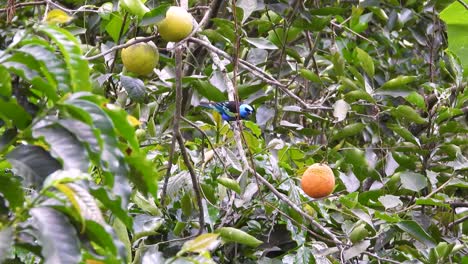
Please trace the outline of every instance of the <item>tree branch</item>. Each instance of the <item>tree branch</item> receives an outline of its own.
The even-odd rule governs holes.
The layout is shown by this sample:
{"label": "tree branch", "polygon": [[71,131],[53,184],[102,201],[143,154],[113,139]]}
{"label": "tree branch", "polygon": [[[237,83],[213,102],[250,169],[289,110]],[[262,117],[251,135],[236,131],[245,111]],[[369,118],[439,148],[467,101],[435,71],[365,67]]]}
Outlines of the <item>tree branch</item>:
{"label": "tree branch", "polygon": [[200,224],[199,234],[203,233],[204,229],[204,209],[201,195],[200,186],[199,187],[197,176],[189,158],[188,154],[185,148],[185,144],[180,131],[180,126],[182,102],[182,55],[184,47],[180,46],[175,49],[176,73],[176,108],[174,120],[173,131],[179,146],[184,162],[187,167],[190,174],[194,192],[196,197],[199,210],[199,226]]}

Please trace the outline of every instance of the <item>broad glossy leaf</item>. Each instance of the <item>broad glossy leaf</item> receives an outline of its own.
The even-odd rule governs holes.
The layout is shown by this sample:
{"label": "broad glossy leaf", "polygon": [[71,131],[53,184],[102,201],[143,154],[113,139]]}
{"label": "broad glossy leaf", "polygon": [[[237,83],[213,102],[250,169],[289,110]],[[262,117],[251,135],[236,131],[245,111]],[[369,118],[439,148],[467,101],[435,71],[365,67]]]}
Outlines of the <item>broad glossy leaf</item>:
{"label": "broad glossy leaf", "polygon": [[361,123],[354,123],[349,125],[348,125],[338,131],[332,138],[332,140],[340,140],[349,137],[357,135],[366,127],[366,125]]}
{"label": "broad glossy leaf", "polygon": [[66,216],[52,208],[44,207],[30,209],[30,213],[34,220],[38,239],[41,243],[42,247],[42,253],[46,264],[65,263],[78,263],[81,258],[79,240],[75,229]]}
{"label": "broad glossy leaf", "polygon": [[179,255],[188,252],[202,253],[206,251],[210,251],[216,249],[219,245],[222,242],[218,239],[219,235],[220,234],[210,233],[206,233],[196,237],[195,239],[185,242],[181,250],[178,254]]}
{"label": "broad glossy leaf", "polygon": [[236,180],[225,177],[219,177],[217,180],[219,184],[223,185],[224,186],[229,189],[230,189],[234,191],[238,194],[241,194],[241,189],[239,184]]}
{"label": "broad glossy leaf", "polygon": [[44,78],[40,73],[44,73],[43,67],[39,61],[38,61],[32,56],[26,53],[16,52],[6,60],[3,64],[9,71],[14,73],[18,75],[24,79],[29,81],[33,86],[33,88],[44,93],[51,99],[55,102],[58,98],[55,86],[48,82],[53,81],[48,73]]}
{"label": "broad glossy leaf", "polygon": [[20,145],[5,156],[10,163],[15,171],[16,174],[22,177],[26,180],[26,184],[36,184],[41,185],[44,179],[48,176],[55,171],[61,169],[62,167],[60,163],[50,155],[50,153],[45,150],[41,147],[32,145]]}
{"label": "broad glossy leaf", "polygon": [[336,122],[339,122],[345,120],[349,110],[351,109],[351,106],[345,101],[341,99],[337,101],[336,101],[333,106],[334,109],[333,114],[336,119],[337,119]]}
{"label": "broad glossy leaf", "polygon": [[70,132],[58,124],[51,122],[39,122],[33,129],[33,136],[36,138],[44,137],[44,140],[50,145],[52,156],[63,161],[63,167],[65,170],[76,169],[86,172],[90,164],[88,158],[86,149],[82,143]]}
{"label": "broad glossy leaf", "polygon": [[375,71],[373,60],[371,56],[368,53],[361,49],[357,47],[356,46],[357,57],[359,64],[364,70],[372,79],[373,75],[374,77]]}
{"label": "broad glossy leaf", "polygon": [[82,99],[72,97],[65,103],[73,105],[86,111],[92,117],[94,129],[95,128],[100,130],[102,139],[104,144],[101,156],[102,165],[105,172],[105,184],[109,186],[113,186],[114,193],[122,197],[122,201],[126,206],[130,193],[130,188],[128,180],[129,167],[124,161],[124,154],[120,151],[114,126],[112,121],[106,113],[99,106],[92,102]]}
{"label": "broad glossy leaf", "polygon": [[208,81],[202,80],[198,80],[194,82],[193,81],[194,87],[198,93],[206,98],[211,101],[218,102],[227,100],[227,99],[226,95],[214,86],[209,83]]}
{"label": "broad glossy leaf", "polygon": [[4,96],[7,98],[11,96],[12,89],[11,84],[11,77],[9,73],[6,69],[5,67],[0,65],[0,96]]}
{"label": "broad glossy leaf", "polygon": [[246,41],[257,48],[267,50],[272,50],[277,49],[279,48],[267,39],[263,38],[245,38]]}
{"label": "broad glossy leaf", "polygon": [[21,183],[17,177],[10,173],[4,173],[0,175],[0,195],[8,202],[8,206],[13,212],[17,208],[22,207],[25,201],[24,192]]}
{"label": "broad glossy leaf", "polygon": [[170,4],[159,4],[157,7],[146,13],[144,15],[141,22],[140,21],[140,26],[147,26],[156,24],[164,19],[167,11],[170,6]]}
{"label": "broad glossy leaf", "polygon": [[93,242],[100,246],[108,255],[108,257],[113,258],[115,262],[120,259],[120,263],[127,258],[127,252],[125,246],[118,238],[115,232],[112,227],[107,224],[100,224],[95,222],[91,220],[87,220],[85,224],[85,232],[89,239]]}
{"label": "broad glossy leaf", "polygon": [[428,122],[426,118],[421,117],[414,109],[409,106],[405,105],[399,105],[399,106],[391,111],[392,115],[399,118],[408,120],[417,124],[424,124]]}
{"label": "broad glossy leaf", "polygon": [[388,90],[397,89],[401,87],[402,86],[415,81],[419,79],[418,78],[417,76],[399,76],[395,78],[388,81],[381,86],[380,89],[384,90]]}
{"label": "broad glossy leaf", "polygon": [[395,225],[398,227],[405,232],[406,232],[414,238],[428,247],[434,247],[436,244],[434,240],[419,224],[414,221],[409,220],[405,220],[398,223]]}
{"label": "broad glossy leaf", "polygon": [[122,201],[120,197],[111,195],[109,189],[102,186],[93,186],[95,187],[90,187],[89,192],[105,206],[105,208],[111,211],[113,215],[120,219],[125,226],[130,230],[133,230],[133,219],[129,215],[127,211],[122,207]]}
{"label": "broad glossy leaf", "polygon": [[427,187],[427,181],[426,177],[421,174],[409,171],[401,172],[400,176],[402,187],[408,190],[415,191],[413,192],[418,192],[422,190],[423,188]]}
{"label": "broad glossy leaf", "polygon": [[50,43],[45,40],[37,38],[32,38],[30,39],[26,39],[21,42],[22,46],[20,49],[22,52],[27,53],[34,57],[38,61],[42,63],[46,67],[42,70],[43,74],[50,74],[53,82],[59,91],[64,92],[68,92],[72,90],[70,79],[70,74],[67,69],[64,59],[59,58],[55,52],[55,48]]}
{"label": "broad glossy leaf", "polygon": [[414,136],[408,129],[403,126],[402,126],[395,124],[388,124],[387,127],[394,131],[397,134],[402,137],[402,138],[419,146],[420,144],[419,139]]}
{"label": "broad glossy leaf", "polygon": [[32,119],[29,113],[21,106],[17,103],[16,98],[11,98],[7,100],[0,97],[0,119],[6,118],[5,119],[10,121],[21,130],[26,129],[29,125],[31,123]]}
{"label": "broad glossy leaf", "polygon": [[457,1],[454,1],[451,5],[446,8],[440,13],[440,18],[447,24],[448,44],[448,49],[455,53],[462,63],[464,70],[464,76],[468,76],[468,51],[467,53],[468,37],[462,32],[466,32],[468,29],[468,22],[464,18],[468,15],[468,11]]}
{"label": "broad glossy leaf", "polygon": [[146,99],[146,91],[145,84],[140,79],[122,75],[120,79],[122,86],[124,87],[128,94],[131,99],[137,102],[143,103]]}
{"label": "broad glossy leaf", "polygon": [[396,208],[394,207],[402,206],[403,204],[403,203],[398,196],[390,195],[385,195],[378,198],[379,202],[387,209]]}
{"label": "broad glossy leaf", "polygon": [[231,227],[222,227],[218,229],[217,228],[216,233],[219,234],[222,239],[227,242],[234,242],[252,247],[256,247],[263,243],[263,242],[259,240],[253,236],[239,229]]}
{"label": "broad glossy leaf", "polygon": [[350,248],[346,249],[344,252],[344,259],[347,260],[352,259],[350,258],[356,257],[363,253],[363,252],[367,250],[367,249],[371,244],[370,240],[364,240],[354,245]]}
{"label": "broad glossy leaf", "polygon": [[88,63],[84,58],[78,41],[72,34],[64,29],[53,26],[42,26],[38,29],[48,35],[59,48],[61,53],[62,54],[67,66],[67,68],[70,74],[72,90],[76,92],[79,91],[91,91],[90,73]]}
{"label": "broad glossy leaf", "polygon": [[78,184],[74,183],[70,183],[66,184],[57,184],[55,187],[67,196],[67,197],[83,220],[92,220],[100,224],[105,224],[103,216],[94,197],[83,187]]}

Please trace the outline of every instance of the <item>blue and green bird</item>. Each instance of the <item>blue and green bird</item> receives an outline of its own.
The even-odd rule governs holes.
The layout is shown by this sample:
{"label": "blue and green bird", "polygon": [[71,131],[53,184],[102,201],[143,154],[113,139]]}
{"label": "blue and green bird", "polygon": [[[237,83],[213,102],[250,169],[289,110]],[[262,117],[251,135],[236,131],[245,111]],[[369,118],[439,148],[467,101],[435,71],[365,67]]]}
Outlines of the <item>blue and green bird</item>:
{"label": "blue and green bird", "polygon": [[238,119],[245,119],[250,118],[248,117],[256,111],[251,105],[243,103],[239,103],[239,105],[234,101],[226,101],[224,102],[200,102],[200,106],[211,109],[216,110],[221,116],[223,120],[228,121],[234,121]]}

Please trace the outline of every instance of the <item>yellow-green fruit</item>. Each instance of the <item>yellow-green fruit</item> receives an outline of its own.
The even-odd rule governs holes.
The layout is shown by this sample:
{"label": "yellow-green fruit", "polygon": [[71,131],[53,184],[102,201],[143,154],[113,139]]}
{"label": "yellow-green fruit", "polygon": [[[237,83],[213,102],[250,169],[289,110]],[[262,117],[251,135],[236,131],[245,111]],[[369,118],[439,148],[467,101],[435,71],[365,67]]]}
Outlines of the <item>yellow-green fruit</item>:
{"label": "yellow-green fruit", "polygon": [[158,31],[161,37],[165,40],[171,42],[177,42],[185,38],[192,32],[193,26],[192,22],[193,18],[191,14],[189,13],[183,8],[176,6],[172,6],[166,11],[166,16],[158,25]]}
{"label": "yellow-green fruit", "polygon": [[[141,42],[123,49],[121,53],[122,60],[123,64],[128,71],[141,75],[147,75],[153,72],[153,69],[157,66],[159,59],[159,54],[158,50],[156,46],[153,42]],[[127,42],[128,44],[136,39],[132,39]]]}

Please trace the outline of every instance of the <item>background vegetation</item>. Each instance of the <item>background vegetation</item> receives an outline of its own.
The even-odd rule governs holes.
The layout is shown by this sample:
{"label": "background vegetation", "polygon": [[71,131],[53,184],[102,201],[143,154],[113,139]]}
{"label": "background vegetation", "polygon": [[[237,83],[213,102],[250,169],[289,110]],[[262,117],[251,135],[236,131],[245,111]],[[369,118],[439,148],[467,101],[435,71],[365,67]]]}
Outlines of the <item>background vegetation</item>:
{"label": "background vegetation", "polygon": [[[0,263],[383,263],[458,263],[467,262],[467,105],[468,93],[466,88],[468,7],[463,1],[371,0],[359,1],[184,1],[126,0],[107,2],[98,0],[0,1]],[[151,77],[133,76],[121,68],[120,45],[136,35],[155,42],[161,54],[160,64]],[[164,42],[157,34],[155,23],[163,18],[168,5],[185,5],[198,23],[192,36],[177,44]],[[320,200],[309,199],[301,190],[299,180],[306,167],[319,161],[330,164],[338,181],[333,195]],[[255,117],[247,122],[226,124],[215,114],[195,106],[201,101],[221,101],[230,99],[240,99],[256,107]]]}

